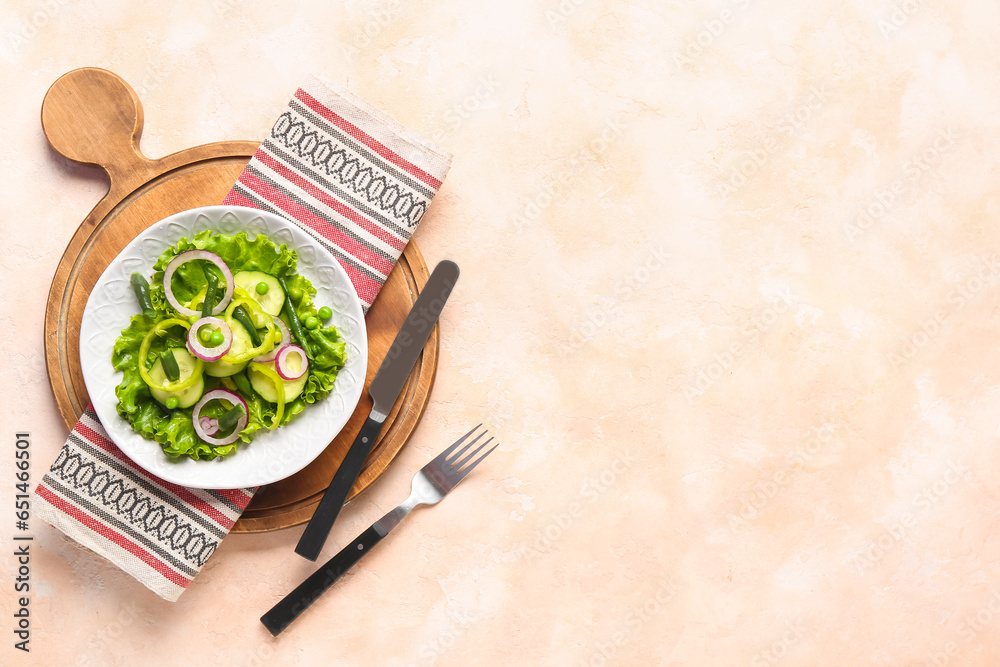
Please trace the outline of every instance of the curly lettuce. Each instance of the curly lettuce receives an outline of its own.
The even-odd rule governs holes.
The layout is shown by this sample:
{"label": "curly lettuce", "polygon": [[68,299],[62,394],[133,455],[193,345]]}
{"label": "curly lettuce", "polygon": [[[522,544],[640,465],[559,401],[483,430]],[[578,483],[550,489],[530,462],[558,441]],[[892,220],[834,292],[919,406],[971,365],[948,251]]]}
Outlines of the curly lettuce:
{"label": "curly lettuce", "polygon": [[[154,308],[169,316],[176,315],[176,311],[168,303],[164,294],[163,279],[165,268],[177,255],[190,250],[205,250],[220,256],[234,273],[241,271],[259,271],[278,278],[295,275],[311,288],[309,281],[295,273],[298,257],[296,252],[283,244],[278,246],[259,233],[251,242],[243,231],[235,235],[214,234],[208,229],[197,234],[191,239],[183,238],[174,246],[163,252],[154,265],[155,272],[150,282],[150,295]],[[188,302],[207,287],[208,280],[205,275],[202,262],[186,262],[175,272],[171,284],[174,295],[182,302]]]}
{"label": "curly lettuce", "polygon": [[[237,442],[222,446],[212,445],[199,438],[192,423],[192,408],[168,410],[155,399],[138,371],[140,345],[157,321],[180,315],[166,300],[163,287],[164,269],[174,257],[187,250],[202,249],[218,254],[233,272],[258,271],[285,279],[290,289],[301,289],[303,296],[295,309],[302,320],[319,314],[314,302],[316,291],[308,279],[296,272],[298,254],[284,244],[278,246],[259,233],[252,241],[243,233],[228,235],[203,231],[190,238],[182,239],[158,258],[150,285],[150,296],[158,317],[150,318],[142,314],[133,316],[114,344],[112,366],[124,375],[116,390],[118,414],[142,437],[159,443],[165,454],[174,459],[209,460],[234,454],[241,444],[250,443],[261,429],[267,430],[276,412],[276,406],[254,392],[239,392],[248,403],[248,423]],[[332,390],[338,373],[345,363],[345,343],[334,326],[305,330],[312,353],[306,384],[299,397],[286,404],[279,428],[298,416],[311,404],[324,399]],[[207,279],[200,262],[187,262],[175,272],[171,286],[176,298],[188,303],[207,287]],[[180,329],[176,327],[154,341],[146,360],[148,370],[166,349],[186,346]],[[216,378],[205,375],[205,392],[220,387],[238,391],[233,378]],[[202,410],[202,415],[219,418],[228,408],[219,401],[210,401]]]}

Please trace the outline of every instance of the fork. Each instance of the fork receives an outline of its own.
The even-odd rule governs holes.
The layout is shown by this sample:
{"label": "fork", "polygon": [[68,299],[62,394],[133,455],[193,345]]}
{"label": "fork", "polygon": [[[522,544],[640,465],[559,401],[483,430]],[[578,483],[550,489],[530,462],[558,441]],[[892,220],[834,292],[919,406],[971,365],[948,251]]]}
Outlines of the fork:
{"label": "fork", "polygon": [[411,484],[411,492],[408,498],[377,521],[262,616],[260,621],[276,637],[326,591],[349,569],[377,544],[417,506],[436,504],[460,482],[481,462],[498,447],[499,442],[476,459],[477,454],[493,441],[492,436],[471,452],[468,451],[489,431],[484,430],[463,446],[466,440],[483,425],[479,424],[442,452],[414,475]]}

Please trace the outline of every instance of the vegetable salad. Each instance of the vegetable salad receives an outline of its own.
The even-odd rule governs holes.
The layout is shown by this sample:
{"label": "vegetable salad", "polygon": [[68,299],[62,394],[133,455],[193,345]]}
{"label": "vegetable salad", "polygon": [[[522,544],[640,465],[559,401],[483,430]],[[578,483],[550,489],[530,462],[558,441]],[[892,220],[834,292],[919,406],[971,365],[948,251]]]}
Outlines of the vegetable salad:
{"label": "vegetable salad", "polygon": [[115,342],[111,363],[124,377],[116,389],[118,413],[143,437],[158,442],[167,456],[207,460],[233,455],[241,443],[250,443],[260,430],[275,430],[330,393],[345,361],[345,344],[335,327],[326,325],[333,311],[315,304],[316,290],[306,278],[296,272],[297,253],[258,234],[251,242],[245,233],[229,235],[204,231],[169,248],[157,259],[151,279],[135,272],[130,279],[140,309]]}

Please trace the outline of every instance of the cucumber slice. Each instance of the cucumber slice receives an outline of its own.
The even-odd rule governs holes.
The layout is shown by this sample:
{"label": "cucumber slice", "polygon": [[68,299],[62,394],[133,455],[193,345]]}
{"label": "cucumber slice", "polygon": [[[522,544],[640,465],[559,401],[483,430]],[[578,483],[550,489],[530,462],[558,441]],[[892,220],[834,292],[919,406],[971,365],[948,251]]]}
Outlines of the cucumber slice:
{"label": "cucumber slice", "polygon": [[[204,392],[204,377],[199,377],[198,381],[186,389],[169,392],[150,388],[150,392],[156,400],[165,405],[168,398],[173,397],[178,398],[178,408],[185,408],[193,406],[201,397]],[[179,370],[180,379],[189,378],[195,367],[195,358],[186,350],[175,347],[172,351]],[[158,385],[165,382],[167,377],[163,367],[162,360],[158,358],[148,373]]]}
{"label": "cucumber slice", "polygon": [[[278,279],[262,272],[252,271],[242,271],[234,275],[234,286],[244,289],[259,304],[264,311],[273,316],[279,315],[284,305],[285,296]],[[265,294],[258,293],[256,287],[262,282],[269,286]]]}
{"label": "cucumber slice", "polygon": [[[209,376],[218,377],[228,377],[235,374],[247,366],[250,360],[234,364],[221,360],[205,363],[205,371]],[[230,350],[230,354],[235,355],[245,352],[253,347],[248,334],[242,325],[236,323],[231,329],[233,337],[232,346]]]}
{"label": "cucumber slice", "polygon": [[[271,403],[277,403],[277,396],[275,384],[269,377],[251,367],[247,372],[251,385],[260,396]],[[286,404],[292,401],[300,395],[306,384],[308,372],[301,377],[292,381],[284,380],[282,382]],[[262,364],[274,371],[275,366],[274,361]]]}
{"label": "cucumber slice", "polygon": [[213,377],[223,378],[234,375],[247,366],[249,360],[240,363],[234,364],[220,360],[213,362],[205,362],[205,373]]}

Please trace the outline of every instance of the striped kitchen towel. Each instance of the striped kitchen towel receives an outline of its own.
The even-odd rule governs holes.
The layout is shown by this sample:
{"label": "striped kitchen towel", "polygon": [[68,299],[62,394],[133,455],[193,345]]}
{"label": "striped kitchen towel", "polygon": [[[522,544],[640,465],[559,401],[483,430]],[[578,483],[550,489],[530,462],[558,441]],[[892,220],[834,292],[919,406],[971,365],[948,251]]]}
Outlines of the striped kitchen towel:
{"label": "striped kitchen towel", "polygon": [[[222,203],[264,209],[291,219],[336,256],[351,279],[367,312],[449,170],[450,155],[437,149],[363,101],[345,91],[335,91],[312,77],[295,95]],[[112,562],[166,600],[175,601],[197,575],[251,500],[255,489],[209,490],[189,489],[161,480],[137,466],[113,443],[89,406],[38,486],[34,498],[35,515]]]}
{"label": "striped kitchen towel", "polygon": [[223,203],[256,207],[292,218],[341,261],[367,312],[443,180],[450,163],[450,155],[432,147],[413,133],[347,91],[335,91],[313,78],[299,89],[245,169]]}
{"label": "striped kitchen towel", "polygon": [[253,496],[254,489],[208,490],[186,488],[162,480],[141,469],[111,441],[89,405],[36,490],[35,515],[58,529],[77,542],[111,561],[165,599],[173,601],[179,597],[233,526]]}

